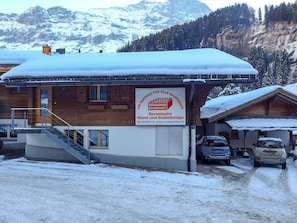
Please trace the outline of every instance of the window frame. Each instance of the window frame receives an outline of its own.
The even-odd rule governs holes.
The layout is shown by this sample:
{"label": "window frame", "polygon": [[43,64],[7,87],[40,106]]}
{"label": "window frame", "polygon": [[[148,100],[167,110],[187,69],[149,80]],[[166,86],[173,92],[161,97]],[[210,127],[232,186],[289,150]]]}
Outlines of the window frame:
{"label": "window frame", "polygon": [[[95,129],[90,129],[89,131],[88,129],[89,138],[93,141],[91,142],[95,142],[96,140],[93,140],[92,137],[92,133],[90,132],[97,132],[97,143],[96,141],[97,144],[91,145],[90,143],[90,148],[107,149],[109,148],[109,130],[103,129],[105,130],[99,129],[101,130]],[[103,144],[103,140],[107,141],[106,142],[106,144]],[[104,137],[102,137],[102,134],[106,136]]]}
{"label": "window frame", "polygon": [[[106,102],[107,100],[107,85],[91,85],[89,89],[89,96],[90,102]],[[95,98],[93,98],[93,88],[96,88],[96,93],[95,91],[96,95]],[[106,92],[103,92],[104,91]]]}
{"label": "window frame", "polygon": [[237,130],[231,130],[231,139],[239,139],[239,131]]}
{"label": "window frame", "polygon": [[83,130],[77,130],[69,129],[71,130],[65,129],[67,130],[64,130],[65,135],[69,136],[69,138],[73,140],[75,142],[82,146],[84,146],[84,139]]}
{"label": "window frame", "polygon": [[26,88],[21,86],[17,86],[19,87],[10,87],[10,93],[13,94],[22,94],[26,93]]}

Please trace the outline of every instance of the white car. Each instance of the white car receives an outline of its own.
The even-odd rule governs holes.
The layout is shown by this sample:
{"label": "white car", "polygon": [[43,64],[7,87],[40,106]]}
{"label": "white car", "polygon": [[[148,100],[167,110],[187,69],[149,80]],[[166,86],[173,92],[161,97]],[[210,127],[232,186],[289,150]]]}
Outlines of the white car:
{"label": "white car", "polygon": [[264,137],[258,139],[256,146],[254,149],[254,157],[253,159],[254,163],[254,167],[260,167],[262,163],[269,164],[281,165],[283,170],[287,168],[286,164],[287,154],[282,141],[280,138]]}

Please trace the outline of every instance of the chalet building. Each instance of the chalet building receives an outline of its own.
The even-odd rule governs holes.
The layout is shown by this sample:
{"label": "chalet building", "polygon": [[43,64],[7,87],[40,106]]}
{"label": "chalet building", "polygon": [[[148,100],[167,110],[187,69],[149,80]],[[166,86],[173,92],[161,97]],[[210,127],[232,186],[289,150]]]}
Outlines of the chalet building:
{"label": "chalet building", "polygon": [[206,102],[204,106],[201,107],[201,119],[203,127],[202,134],[215,134],[224,135],[228,140],[234,152],[247,152],[249,149],[254,147],[258,137],[264,136],[277,137],[282,139],[288,153],[293,147],[294,143],[293,132],[297,130],[297,95],[287,91],[285,87],[277,86],[269,86],[252,91],[235,95],[219,97]]}
{"label": "chalet building", "polygon": [[[27,61],[2,74],[0,121],[11,119],[10,129],[19,136],[25,137],[25,154],[26,158],[71,161],[78,160],[83,163],[90,163],[98,161],[107,163],[176,170],[196,171],[196,157],[195,152],[196,134],[196,126],[201,127],[200,114],[200,107],[204,105],[208,93],[214,86],[224,86],[228,83],[250,83],[255,81],[257,72],[249,63],[216,49],[192,49],[194,50],[150,52],[83,54],[83,53],[48,56],[41,58]],[[15,95],[10,89],[23,89]]]}

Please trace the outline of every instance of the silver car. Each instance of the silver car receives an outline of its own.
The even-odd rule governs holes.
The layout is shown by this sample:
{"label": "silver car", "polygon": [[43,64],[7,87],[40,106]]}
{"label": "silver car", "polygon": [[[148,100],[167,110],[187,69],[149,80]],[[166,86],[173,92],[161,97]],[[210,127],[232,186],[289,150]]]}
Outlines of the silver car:
{"label": "silver car", "polygon": [[253,156],[254,167],[260,167],[262,163],[269,164],[281,165],[283,170],[287,168],[286,164],[287,154],[282,141],[280,138],[264,137],[258,139],[256,146],[254,149],[254,158]]}
{"label": "silver car", "polygon": [[196,145],[196,155],[197,160],[202,160],[202,163],[205,163],[207,161],[223,161],[228,165],[230,165],[230,161],[231,155],[230,148],[225,137],[216,135],[212,135],[214,136],[204,136],[199,140],[198,141]]}

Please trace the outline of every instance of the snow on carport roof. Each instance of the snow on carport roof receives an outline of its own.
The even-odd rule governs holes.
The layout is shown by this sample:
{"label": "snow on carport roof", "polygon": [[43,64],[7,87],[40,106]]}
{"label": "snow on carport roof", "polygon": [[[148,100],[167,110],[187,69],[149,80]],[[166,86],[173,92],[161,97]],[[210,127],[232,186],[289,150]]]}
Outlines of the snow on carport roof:
{"label": "snow on carport roof", "polygon": [[234,119],[226,121],[227,124],[234,130],[242,131],[245,130],[253,131],[256,130],[264,131],[285,130],[297,130],[297,119],[289,118],[288,119],[284,118],[248,118],[244,119]]}
{"label": "snow on carport roof", "polygon": [[291,84],[284,87],[284,89],[292,94],[296,95],[297,97],[297,83],[293,83],[295,84]]}
{"label": "snow on carport roof", "polygon": [[136,52],[113,53],[81,54],[69,54],[54,56],[50,56],[41,59],[28,61],[14,68],[2,75],[1,79],[6,80],[12,78],[45,77],[73,77],[80,76],[121,75],[136,75],[140,74],[151,75],[165,75],[198,74],[215,74],[219,75],[234,74],[240,74],[257,75],[257,71],[250,64],[245,61],[224,52],[214,49],[206,48],[204,49],[195,49],[175,51]]}
{"label": "snow on carport roof", "polygon": [[283,88],[282,87],[277,85],[275,86],[270,86],[261,88],[251,91],[239,94],[232,95],[226,96],[222,96],[206,101],[205,105],[201,107],[200,112],[201,110],[201,119],[207,119],[215,116],[237,107],[248,102],[253,100],[259,98],[259,97],[274,91],[279,88]]}

